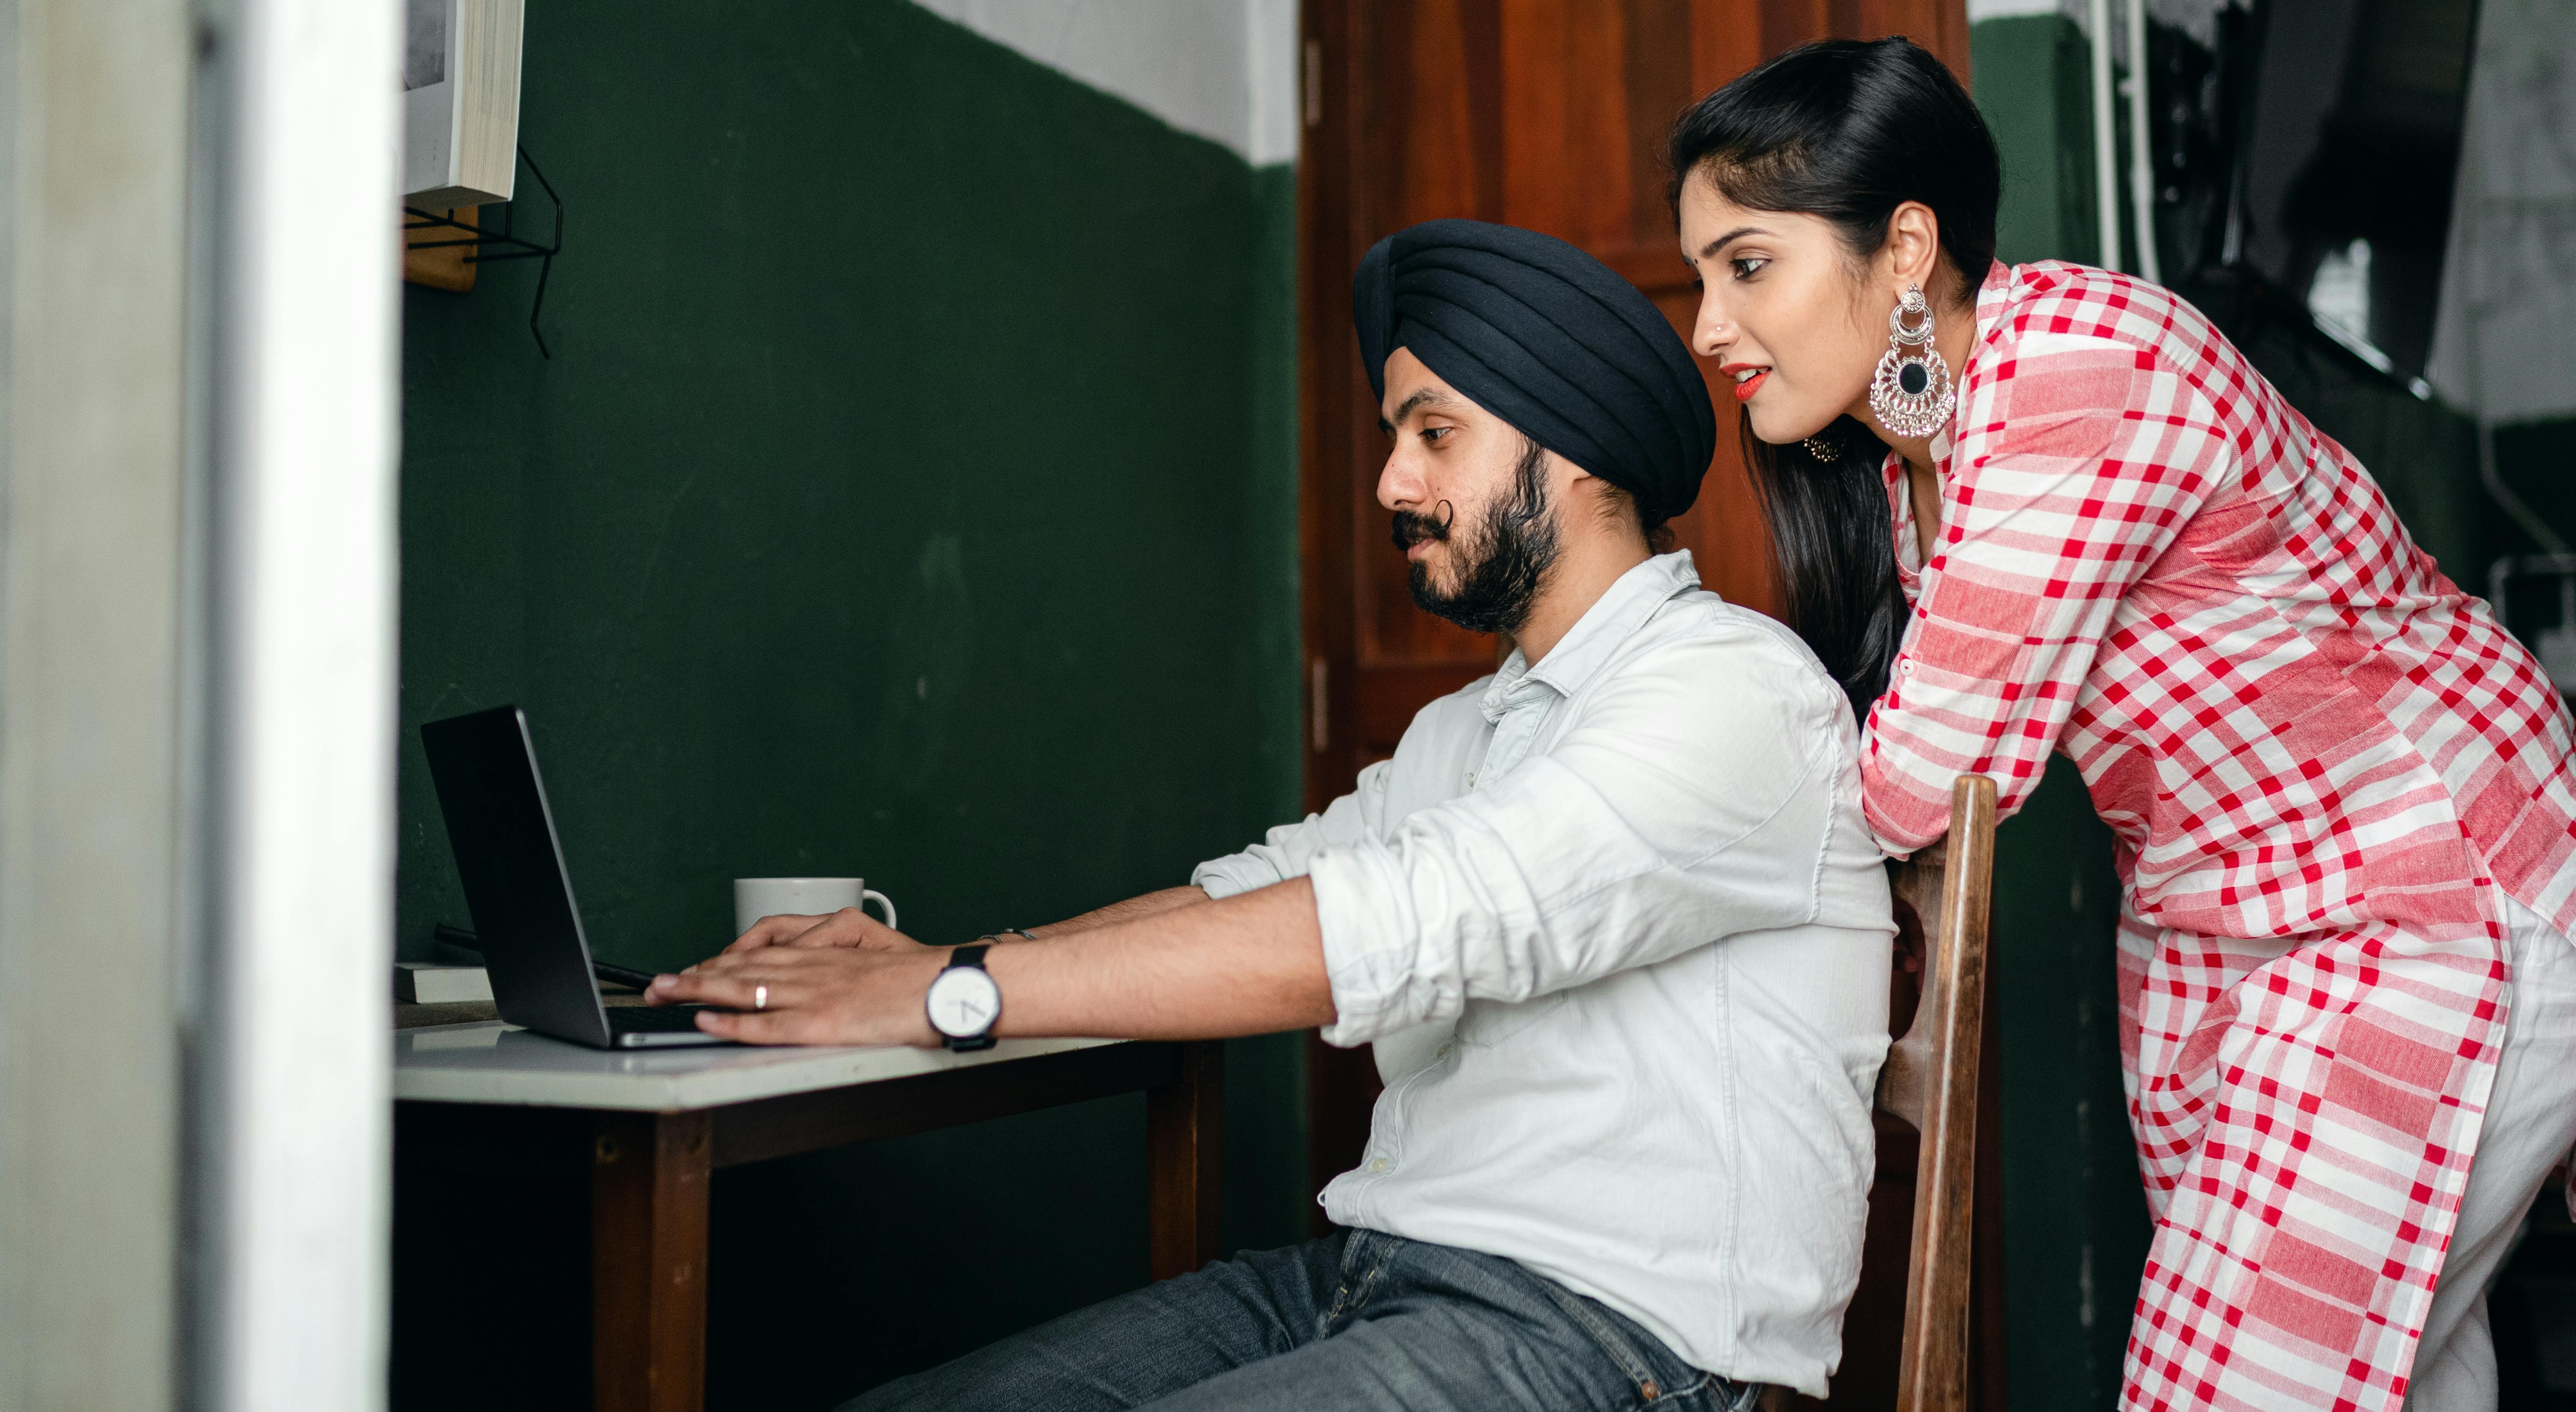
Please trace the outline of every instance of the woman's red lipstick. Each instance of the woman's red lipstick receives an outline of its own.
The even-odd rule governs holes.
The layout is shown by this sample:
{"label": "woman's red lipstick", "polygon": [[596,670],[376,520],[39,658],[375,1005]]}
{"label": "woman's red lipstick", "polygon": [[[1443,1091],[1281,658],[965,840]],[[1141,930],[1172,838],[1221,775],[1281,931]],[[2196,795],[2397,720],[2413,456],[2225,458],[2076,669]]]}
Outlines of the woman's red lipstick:
{"label": "woman's red lipstick", "polygon": [[[1734,384],[1733,391],[1735,398],[1740,402],[1748,401],[1767,379],[1770,369],[1763,368],[1752,376]],[[1720,372],[1730,378],[1756,365],[1735,364],[1721,367]]]}

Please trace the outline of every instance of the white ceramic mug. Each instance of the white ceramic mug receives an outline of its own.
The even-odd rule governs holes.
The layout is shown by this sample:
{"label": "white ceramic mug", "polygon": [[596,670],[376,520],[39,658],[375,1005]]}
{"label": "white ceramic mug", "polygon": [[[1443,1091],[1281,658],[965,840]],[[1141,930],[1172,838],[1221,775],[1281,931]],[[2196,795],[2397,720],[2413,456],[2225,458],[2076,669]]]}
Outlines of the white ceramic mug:
{"label": "white ceramic mug", "polygon": [[882,908],[885,925],[899,930],[896,911],[887,895],[867,888],[861,878],[788,877],[784,878],[742,878],[734,880],[736,935],[740,936],[765,916],[787,914],[804,915],[827,914],[873,901]]}

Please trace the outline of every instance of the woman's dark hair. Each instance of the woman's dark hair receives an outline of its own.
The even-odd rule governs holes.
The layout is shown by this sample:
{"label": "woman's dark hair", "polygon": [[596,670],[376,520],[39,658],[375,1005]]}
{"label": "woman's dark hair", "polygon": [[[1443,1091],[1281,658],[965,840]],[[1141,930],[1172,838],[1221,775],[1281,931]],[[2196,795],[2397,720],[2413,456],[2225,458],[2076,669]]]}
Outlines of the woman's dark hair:
{"label": "woman's dark hair", "polygon": [[[1669,139],[1670,198],[1676,211],[1684,181],[1704,173],[1730,202],[1749,209],[1803,213],[1831,222],[1856,262],[1882,249],[1897,205],[1914,200],[1934,211],[1943,252],[1962,279],[1958,297],[1970,306],[1992,264],[2001,177],[1997,148],[1973,102],[1938,58],[1904,38],[1871,41],[1829,40],[1789,50],[1718,89],[1680,115]],[[1881,470],[1885,448],[1865,426],[1844,417],[1817,436],[1833,453],[1821,459],[1803,447],[1775,447],[1754,437],[1749,418],[1740,422],[1744,451],[1768,522],[1787,619],[1845,690],[1861,720],[1885,689],[1907,615],[1893,560],[1889,507]]]}

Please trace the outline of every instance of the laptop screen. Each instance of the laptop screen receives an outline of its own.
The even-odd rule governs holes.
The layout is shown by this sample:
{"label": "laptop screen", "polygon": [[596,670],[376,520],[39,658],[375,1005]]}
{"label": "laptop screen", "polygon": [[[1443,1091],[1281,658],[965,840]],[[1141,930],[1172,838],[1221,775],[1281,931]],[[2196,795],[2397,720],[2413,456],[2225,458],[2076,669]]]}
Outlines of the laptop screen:
{"label": "laptop screen", "polygon": [[590,968],[590,956],[523,711],[511,705],[424,724],[422,734],[434,785],[501,1019],[513,1024],[597,1047],[609,1044],[609,1027]]}

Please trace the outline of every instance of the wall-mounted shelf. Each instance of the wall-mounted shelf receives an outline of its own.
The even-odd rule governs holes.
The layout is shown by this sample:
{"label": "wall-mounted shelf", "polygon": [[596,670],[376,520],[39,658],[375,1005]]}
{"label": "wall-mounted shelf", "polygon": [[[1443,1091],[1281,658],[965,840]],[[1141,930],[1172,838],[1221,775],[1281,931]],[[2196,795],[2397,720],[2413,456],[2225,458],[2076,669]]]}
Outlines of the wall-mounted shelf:
{"label": "wall-mounted shelf", "polygon": [[[540,259],[540,271],[528,325],[543,358],[552,356],[538,324],[554,257],[561,249],[563,212],[560,198],[522,145],[517,155],[553,205],[551,237],[543,241],[515,235],[516,200],[481,209],[499,211],[498,228],[457,219],[451,214],[405,205],[406,250],[462,249],[462,261],[469,267],[503,260]],[[457,232],[453,237],[427,240],[415,238],[419,232]]]}

